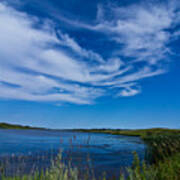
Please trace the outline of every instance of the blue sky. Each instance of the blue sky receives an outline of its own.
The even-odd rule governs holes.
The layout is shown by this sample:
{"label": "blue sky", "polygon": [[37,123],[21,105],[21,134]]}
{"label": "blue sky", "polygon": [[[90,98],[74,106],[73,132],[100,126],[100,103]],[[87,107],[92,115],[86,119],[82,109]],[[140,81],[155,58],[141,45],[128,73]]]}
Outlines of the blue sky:
{"label": "blue sky", "polygon": [[53,128],[136,128],[159,127],[180,128],[180,73],[179,69],[180,65],[179,57],[180,47],[180,4],[178,0],[153,1],[127,0],[116,1],[112,0],[87,1],[79,0],[54,1],[46,0],[41,1],[31,0],[1,0],[0,5],[0,121],[20,124]]}

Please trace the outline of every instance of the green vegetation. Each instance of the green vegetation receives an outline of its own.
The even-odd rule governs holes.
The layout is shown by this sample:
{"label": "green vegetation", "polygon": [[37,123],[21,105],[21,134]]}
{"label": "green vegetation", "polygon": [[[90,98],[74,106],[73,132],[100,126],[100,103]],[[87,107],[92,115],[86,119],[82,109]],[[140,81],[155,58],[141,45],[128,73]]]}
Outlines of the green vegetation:
{"label": "green vegetation", "polygon": [[62,159],[62,153],[60,152],[56,158],[56,159],[52,161],[51,167],[48,169],[40,171],[42,172],[36,171],[31,173],[33,174],[29,175],[16,175],[13,177],[6,177],[4,174],[4,169],[2,168],[0,168],[0,179],[3,180],[97,180],[95,177],[93,169],[91,167],[90,169],[91,165],[90,160],[87,167],[85,167],[83,171],[78,169],[77,167],[73,167],[72,164],[71,160],[69,160],[68,165],[63,162]]}
{"label": "green vegetation", "polygon": [[114,130],[110,129],[88,129],[90,130],[86,129],[79,129],[76,131],[85,132],[102,133],[106,133],[116,135],[120,135],[135,136],[139,136],[143,139],[152,135],[154,136],[159,135],[176,135],[180,134],[180,130],[178,129],[169,129],[157,128],[153,128],[151,129],[129,130],[113,129]]}
{"label": "green vegetation", "polygon": [[141,165],[138,158],[136,154],[135,153],[134,161],[133,166],[127,169],[128,173],[128,177],[126,179],[122,174],[120,180],[126,180],[124,179],[131,180],[179,180],[180,178],[180,153],[177,153],[177,154],[170,157],[166,157],[163,161],[158,161],[160,162],[151,165],[147,165],[144,161],[142,165]]}
{"label": "green vegetation", "polygon": [[38,128],[27,126],[18,125],[14,125],[6,123],[0,123],[0,129],[20,129],[24,130],[33,129],[37,129],[40,130],[45,128]]}
{"label": "green vegetation", "polygon": [[[2,176],[1,179],[4,180],[78,180],[78,172],[76,168],[72,168],[71,165],[67,166],[63,163],[62,164],[61,157],[61,153],[60,153],[55,161],[52,162],[52,164],[51,168],[46,170],[47,171],[42,171],[41,173],[37,171],[32,173],[34,174],[32,175],[26,175],[11,177],[7,177],[3,175]],[[3,169],[1,171],[2,175],[3,174]]]}
{"label": "green vegetation", "polygon": [[[161,130],[155,130],[156,133],[146,133],[142,133],[142,137],[144,141],[147,145],[146,161],[147,163],[144,162],[142,166],[141,166],[139,161],[137,155],[135,155],[134,162],[133,166],[130,168],[128,168],[129,175],[128,179],[131,180],[179,180],[180,178],[180,133],[178,133],[178,130],[169,131]],[[163,131],[164,133],[161,132]]]}
{"label": "green vegetation", "polygon": [[[107,133],[116,135],[139,136],[144,141],[147,146],[146,158],[146,163],[144,162],[142,166],[141,166],[138,158],[136,154],[135,155],[134,162],[132,167],[128,168],[128,180],[180,180],[180,130],[169,129],[155,128],[153,129],[131,130],[121,130],[101,129],[81,130],[79,131],[86,132],[103,133]],[[122,174],[121,180],[122,179],[124,179]]]}
{"label": "green vegetation", "polygon": [[[123,180],[127,179],[128,180],[180,180],[180,130],[160,129],[136,130],[109,130],[105,129],[101,130],[78,130],[81,131],[86,132],[107,133],[119,135],[123,135],[140,136],[147,145],[147,151],[145,161],[146,162],[140,163],[139,159],[136,153],[134,153],[134,161],[131,167],[127,168],[127,173],[121,174],[119,178],[115,179]],[[2,180],[82,180],[96,180],[93,174],[93,169],[89,168],[86,172],[81,173],[76,167],[72,168],[71,161],[68,166],[64,164],[61,160],[61,156],[57,156],[59,157],[53,162],[51,167],[45,171],[40,173],[36,172],[32,175],[19,177],[2,177]],[[103,176],[98,179],[106,180],[106,176]]]}

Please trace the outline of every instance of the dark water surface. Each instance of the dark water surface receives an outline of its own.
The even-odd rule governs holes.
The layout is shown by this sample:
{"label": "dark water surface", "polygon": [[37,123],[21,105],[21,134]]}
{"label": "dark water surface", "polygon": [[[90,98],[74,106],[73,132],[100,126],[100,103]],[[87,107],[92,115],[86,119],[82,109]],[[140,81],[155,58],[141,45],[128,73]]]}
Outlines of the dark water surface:
{"label": "dark water surface", "polygon": [[91,164],[94,168],[96,174],[100,175],[102,172],[106,171],[108,175],[119,175],[120,169],[131,165],[133,160],[133,156],[132,152],[136,151],[142,161],[144,159],[145,151],[145,146],[141,140],[137,137],[119,136],[106,134],[90,133],[85,133],[65,131],[58,131],[36,130],[0,130],[0,162],[6,165],[6,174],[11,175],[17,173],[29,173],[36,169],[41,168],[45,168],[49,167],[51,159],[56,156],[60,149],[64,152],[62,153],[64,161],[70,157],[72,158],[72,163],[76,165],[81,169],[85,168],[88,157],[91,159]]}

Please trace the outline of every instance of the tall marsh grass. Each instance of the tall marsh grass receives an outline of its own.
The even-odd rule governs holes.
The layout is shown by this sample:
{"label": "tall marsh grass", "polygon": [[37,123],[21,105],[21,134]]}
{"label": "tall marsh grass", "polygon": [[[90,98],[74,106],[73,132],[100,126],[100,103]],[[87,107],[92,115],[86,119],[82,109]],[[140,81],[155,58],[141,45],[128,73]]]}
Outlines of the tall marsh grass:
{"label": "tall marsh grass", "polygon": [[162,134],[158,135],[153,135],[144,137],[144,141],[145,141],[148,147],[147,149],[146,156],[147,160],[151,163],[157,163],[161,160],[165,160],[167,157],[172,156],[177,153],[180,153],[180,134],[173,135],[173,134]]}
{"label": "tall marsh grass", "polygon": [[128,175],[125,179],[122,174],[120,179],[135,180],[180,180],[180,134],[176,134],[170,133],[161,134],[157,133],[159,134],[149,134],[143,137],[143,139],[147,145],[148,147],[147,146],[146,159],[145,157],[146,162],[145,162],[141,165],[138,157],[136,153],[134,155],[134,162],[132,166],[133,167],[127,168],[128,174]]}
{"label": "tall marsh grass", "polygon": [[70,164],[68,166],[63,163],[62,160],[61,153],[59,153],[59,154],[55,160],[54,161],[53,160],[50,168],[46,170],[42,170],[41,172],[37,171],[33,172],[33,174],[29,175],[16,176],[12,177],[6,177],[3,173],[3,168],[2,171],[1,169],[2,173],[1,179],[4,180],[78,180],[78,172],[76,168],[72,168]]}

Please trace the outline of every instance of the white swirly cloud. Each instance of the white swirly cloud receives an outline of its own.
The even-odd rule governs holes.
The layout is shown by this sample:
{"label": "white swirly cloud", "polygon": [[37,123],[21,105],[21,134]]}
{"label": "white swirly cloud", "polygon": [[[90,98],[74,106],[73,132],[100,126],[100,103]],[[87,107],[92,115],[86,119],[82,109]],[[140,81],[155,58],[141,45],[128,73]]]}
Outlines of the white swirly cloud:
{"label": "white swirly cloud", "polygon": [[[142,79],[153,77],[167,72],[167,63],[173,50],[170,44],[174,39],[178,39],[180,34],[177,27],[180,25],[178,8],[179,4],[174,1],[174,3],[158,4],[151,4],[147,6],[143,4],[130,5],[127,7],[122,7],[112,4],[100,4],[97,6],[96,17],[93,23],[78,21],[74,21],[65,17],[58,16],[59,20],[63,22],[68,26],[74,28],[80,35],[82,31],[88,31],[89,37],[83,37],[86,44],[92,44],[91,46],[83,46],[78,39],[60,26],[57,29],[57,22],[50,18],[41,18],[16,9],[7,3],[0,3],[0,98],[32,101],[59,102],[81,104],[90,104],[95,103],[98,97],[109,96],[114,96],[118,98],[122,96],[132,96],[141,93],[143,84],[141,82]],[[100,39],[91,38],[91,33],[99,35],[106,44],[115,44],[110,49],[102,51],[103,47],[101,42],[101,51],[92,46],[95,43],[97,47]]]}

